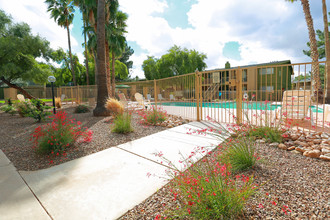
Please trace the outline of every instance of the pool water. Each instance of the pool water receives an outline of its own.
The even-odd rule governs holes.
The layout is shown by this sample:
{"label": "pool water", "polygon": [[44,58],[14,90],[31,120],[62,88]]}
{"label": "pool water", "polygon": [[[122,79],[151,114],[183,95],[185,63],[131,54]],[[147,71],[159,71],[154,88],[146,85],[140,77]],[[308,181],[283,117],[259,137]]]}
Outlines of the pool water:
{"label": "pool water", "polygon": [[[274,110],[282,106],[283,105],[278,104],[264,103],[258,103],[255,102],[251,103],[243,103],[243,109],[263,110]],[[236,102],[227,102],[217,103],[207,102],[203,102],[201,107],[218,108],[236,109]],[[196,107],[196,102],[161,102],[163,103],[158,103],[158,105],[169,106],[191,107]],[[319,108],[315,106],[311,106],[312,111],[314,112],[323,113],[323,109]]]}

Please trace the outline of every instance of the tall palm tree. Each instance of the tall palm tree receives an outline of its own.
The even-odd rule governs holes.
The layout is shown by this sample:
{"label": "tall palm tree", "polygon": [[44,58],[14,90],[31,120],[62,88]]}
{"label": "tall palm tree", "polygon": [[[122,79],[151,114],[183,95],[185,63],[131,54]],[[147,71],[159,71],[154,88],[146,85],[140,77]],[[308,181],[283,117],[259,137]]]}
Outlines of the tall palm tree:
{"label": "tall palm tree", "polygon": [[327,60],[325,71],[327,82],[325,83],[326,87],[326,103],[329,104],[330,104],[330,43],[328,26],[327,11],[326,1],[324,0],[322,0],[323,17],[324,25],[324,30],[325,44],[325,48],[326,62]]}
{"label": "tall palm tree", "polygon": [[106,32],[110,34],[108,34],[109,47],[111,54],[111,58],[112,62],[111,63],[112,70],[111,79],[112,95],[114,98],[115,94],[115,64],[116,56],[118,56],[122,53],[125,48],[126,44],[126,38],[124,37],[124,33],[126,33],[126,29],[127,25],[126,23],[128,16],[124,13],[120,11],[117,11],[114,18],[110,23],[108,27],[110,30]]}
{"label": "tall palm tree", "polygon": [[[300,0],[302,5],[309,34],[311,53],[312,62],[314,63],[312,66],[312,89],[314,92],[313,94],[315,99],[316,97],[320,95],[321,90],[322,90],[320,77],[319,72],[318,58],[319,56],[317,48],[317,44],[315,31],[314,28],[313,21],[310,10],[309,1],[307,0]],[[296,0],[288,0],[286,1],[293,2],[298,1]],[[318,94],[314,93],[318,91]]]}
{"label": "tall palm tree", "polygon": [[76,85],[76,79],[74,70],[74,66],[72,56],[71,47],[70,34],[69,25],[73,23],[72,22],[74,17],[74,9],[73,2],[70,0],[46,0],[45,3],[47,3],[48,7],[47,11],[51,13],[51,18],[53,18],[57,22],[59,26],[64,27],[67,29],[68,41],[69,52],[71,64],[71,69],[73,81],[73,84]]}
{"label": "tall palm tree", "polygon": [[97,13],[97,67],[97,71],[98,71],[97,75],[98,79],[97,90],[97,103],[96,107],[93,111],[94,116],[105,116],[109,115],[110,112],[105,108],[105,103],[108,96],[108,89],[106,81],[105,49],[105,0],[98,0]]}

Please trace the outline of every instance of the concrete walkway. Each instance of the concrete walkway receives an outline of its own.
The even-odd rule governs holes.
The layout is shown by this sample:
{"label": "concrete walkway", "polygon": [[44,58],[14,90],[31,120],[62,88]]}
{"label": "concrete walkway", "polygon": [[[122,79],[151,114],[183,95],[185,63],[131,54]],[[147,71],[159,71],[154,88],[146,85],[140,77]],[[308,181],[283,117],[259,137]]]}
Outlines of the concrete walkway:
{"label": "concrete walkway", "polygon": [[[17,171],[0,150],[0,219],[100,219],[117,219],[129,210],[149,197],[169,181],[164,178],[166,167],[161,162],[161,158],[155,154],[160,153],[178,167],[183,166],[179,161],[182,155],[188,156],[197,147],[218,145],[219,141],[214,136],[192,135],[187,134],[189,128],[195,130],[206,125],[196,122],[195,122],[173,128],[90,155],[46,169],[37,171]],[[203,155],[197,155],[199,158]]]}

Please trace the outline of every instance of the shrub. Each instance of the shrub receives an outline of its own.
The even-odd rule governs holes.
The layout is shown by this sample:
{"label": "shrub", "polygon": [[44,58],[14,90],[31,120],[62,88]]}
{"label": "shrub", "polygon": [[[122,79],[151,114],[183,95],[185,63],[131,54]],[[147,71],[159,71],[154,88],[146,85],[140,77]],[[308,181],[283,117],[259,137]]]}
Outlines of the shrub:
{"label": "shrub", "polygon": [[61,98],[59,97],[55,97],[55,107],[59,109],[62,107]]}
{"label": "shrub", "polygon": [[127,113],[125,113],[121,115],[117,115],[116,119],[114,121],[114,125],[112,129],[112,132],[119,133],[128,133],[133,131],[133,129],[131,125],[131,114]]}
{"label": "shrub", "polygon": [[83,113],[90,112],[90,110],[88,106],[84,105],[79,105],[75,108],[74,112],[77,113]]}
{"label": "shrub", "polygon": [[16,108],[18,113],[21,117],[25,117],[28,116],[31,110],[31,107],[29,101],[24,101],[26,102],[17,102],[15,105]]}
{"label": "shrub", "polygon": [[32,117],[33,118],[38,122],[44,121],[46,119],[46,115],[47,117],[53,113],[45,111],[49,109],[52,107],[45,105],[45,103],[38,99],[32,99],[31,102],[31,107],[29,112],[27,115],[28,117]]}
{"label": "shrub", "polygon": [[150,110],[144,111],[140,111],[139,114],[143,118],[143,122],[148,124],[155,125],[159,123],[161,123],[165,121],[167,117],[167,116],[166,112],[162,111],[161,109],[153,108]]}
{"label": "shrub", "polygon": [[80,140],[83,142],[90,142],[92,139],[92,132],[86,128],[80,128],[81,122],[70,119],[65,112],[61,111],[54,115],[49,117],[52,119],[52,123],[48,123],[47,125],[37,127],[32,135],[32,138],[30,139],[33,143],[37,153],[44,154],[59,154],[64,153],[66,149],[72,146]]}
{"label": "shrub", "polygon": [[284,131],[275,127],[261,126],[259,127],[251,127],[247,132],[249,136],[256,138],[264,138],[269,142],[274,142],[281,143],[283,139],[282,136],[283,132]]}
{"label": "shrub", "polygon": [[16,114],[16,112],[17,112],[15,107],[12,105],[6,104],[2,106],[1,105],[0,110],[3,111],[12,115]]}
{"label": "shrub", "polygon": [[108,110],[112,112],[116,115],[120,115],[123,114],[124,110],[124,106],[117,100],[112,98],[108,98],[106,102],[105,106]]}
{"label": "shrub", "polygon": [[241,137],[229,141],[231,142],[227,143],[226,147],[223,153],[222,160],[227,163],[230,164],[233,172],[237,172],[246,170],[251,168],[256,164],[257,158],[255,152],[255,148],[254,141],[247,137]]}
{"label": "shrub", "polygon": [[[235,177],[231,175],[230,166],[226,164],[221,163],[221,153],[211,153],[196,164],[192,164],[189,158],[193,155],[197,155],[195,151],[190,156],[183,161],[185,167],[189,167],[186,171],[181,171],[176,168],[171,172],[169,172],[170,177],[174,178],[170,183],[170,190],[174,197],[174,199],[180,202],[181,208],[176,210],[172,210],[170,214],[173,217],[183,217],[188,216],[197,219],[237,219],[242,212],[246,202],[249,200],[247,199],[257,191],[253,183],[253,177],[236,175]],[[206,149],[200,149],[204,151]]]}

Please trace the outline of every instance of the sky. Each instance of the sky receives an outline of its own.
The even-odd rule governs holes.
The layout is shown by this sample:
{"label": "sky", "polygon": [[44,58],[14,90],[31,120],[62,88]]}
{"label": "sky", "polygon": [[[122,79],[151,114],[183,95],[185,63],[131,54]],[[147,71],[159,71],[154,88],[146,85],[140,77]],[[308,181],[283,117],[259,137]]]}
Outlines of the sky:
{"label": "sky", "polygon": [[[306,44],[309,40],[307,27],[300,0],[293,3],[281,0],[143,0],[119,0],[120,10],[128,14],[126,39],[135,52],[131,58],[134,64],[131,73],[131,77],[145,78],[141,65],[148,56],[160,57],[168,51],[174,45],[189,49],[194,49],[207,55],[206,63],[208,69],[224,68],[225,63],[229,61],[232,67],[290,59],[292,63],[311,62],[310,58],[303,54],[302,50],[308,50]],[[60,47],[68,51],[67,31],[56,24],[47,11],[47,6],[43,0],[0,0],[0,9],[11,15],[15,22],[24,22],[30,25],[33,34],[38,34],[49,41],[52,48],[56,49]],[[84,59],[82,46],[83,40],[81,14],[77,8],[73,24],[70,26],[72,51],[77,54],[82,64]],[[314,28],[323,30],[322,0],[310,0],[311,13],[314,21]],[[330,0],[326,0],[329,12]]]}

